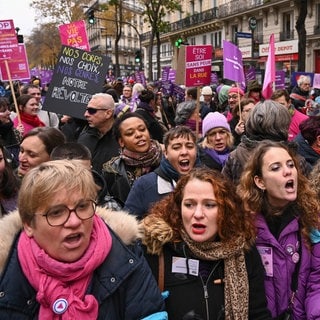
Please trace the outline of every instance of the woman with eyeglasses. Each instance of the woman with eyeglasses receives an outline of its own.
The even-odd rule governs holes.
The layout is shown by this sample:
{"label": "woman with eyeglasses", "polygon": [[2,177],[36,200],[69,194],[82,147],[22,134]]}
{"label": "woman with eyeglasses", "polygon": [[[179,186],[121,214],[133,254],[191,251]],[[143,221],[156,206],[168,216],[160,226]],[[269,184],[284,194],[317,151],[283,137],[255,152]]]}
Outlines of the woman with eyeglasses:
{"label": "woman with eyeglasses", "polygon": [[121,117],[117,118],[114,125],[113,130],[115,137],[121,148],[120,155],[103,164],[103,174],[105,178],[110,196],[112,197],[123,207],[133,184],[136,179],[145,174],[151,172],[159,166],[162,155],[162,148],[158,141],[151,139],[147,125],[143,117],[135,112],[128,112]]}
{"label": "woman with eyeglasses", "polygon": [[232,150],[233,146],[233,137],[231,132],[229,123],[224,115],[218,112],[210,112],[205,117],[202,122],[202,132],[203,138],[199,144],[199,156],[201,163],[212,169],[217,169],[215,170],[221,171]]}
{"label": "woman with eyeglasses", "polygon": [[290,97],[291,101],[295,108],[301,112],[305,105],[306,100],[311,97],[311,77],[308,75],[302,75],[298,78],[296,86],[294,86],[291,92]]}
{"label": "woman with eyeglasses", "polygon": [[[74,319],[84,320],[99,319],[111,320],[140,319],[163,310],[163,298],[136,241],[139,233],[135,219],[127,214],[100,209],[99,215],[95,202],[97,195],[97,189],[90,171],[72,160],[56,160],[44,163],[31,170],[23,179],[19,195],[18,210],[0,221],[0,231],[0,237],[2,246],[0,264],[1,275],[0,280],[0,290],[3,294],[0,299],[0,309],[1,319],[57,319],[61,320]],[[125,228],[119,225],[115,219],[120,213],[127,222]]]}

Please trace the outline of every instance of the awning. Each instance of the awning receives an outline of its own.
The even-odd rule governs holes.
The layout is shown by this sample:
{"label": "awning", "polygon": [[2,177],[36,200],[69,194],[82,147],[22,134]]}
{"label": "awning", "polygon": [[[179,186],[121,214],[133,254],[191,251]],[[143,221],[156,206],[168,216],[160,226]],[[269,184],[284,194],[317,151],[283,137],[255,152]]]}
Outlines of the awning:
{"label": "awning", "polygon": [[[291,54],[279,55],[275,55],[275,60],[276,62],[287,61],[297,61],[298,59],[298,53],[293,53]],[[266,56],[262,57],[260,57],[258,61],[259,63],[266,62],[268,57]]]}

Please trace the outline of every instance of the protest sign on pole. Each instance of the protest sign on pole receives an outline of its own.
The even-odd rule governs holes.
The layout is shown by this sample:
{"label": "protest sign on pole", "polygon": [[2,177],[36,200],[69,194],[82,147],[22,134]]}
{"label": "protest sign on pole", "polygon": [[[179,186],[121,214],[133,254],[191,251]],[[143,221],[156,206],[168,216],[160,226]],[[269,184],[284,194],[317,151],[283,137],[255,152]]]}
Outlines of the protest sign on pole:
{"label": "protest sign on pole", "polygon": [[110,62],[110,58],[106,56],[97,54],[79,49],[66,46],[62,46],[58,61],[55,67],[50,85],[46,97],[44,104],[43,109],[57,113],[68,115],[78,118],[84,118],[84,113],[88,102],[93,94],[101,92]]}
{"label": "protest sign on pole", "polygon": [[18,48],[18,42],[16,32],[14,26],[13,20],[0,20],[0,60],[6,59],[10,59],[13,54],[14,50]]}
{"label": "protest sign on pole", "polygon": [[90,51],[89,41],[88,41],[85,23],[82,19],[81,21],[77,21],[67,24],[61,25],[59,26],[59,30],[61,42],[62,45],[78,48],[83,50]]}
{"label": "protest sign on pole", "polygon": [[[12,81],[13,80],[29,80],[31,76],[27,57],[26,49],[24,44],[23,43],[18,45],[18,48],[13,50],[13,53],[10,59],[7,59]],[[8,74],[6,69],[5,64],[0,62],[0,66],[1,78],[4,81],[9,81],[9,74]]]}
{"label": "protest sign on pole", "polygon": [[[18,42],[17,37],[14,26],[13,20],[0,20],[0,64],[4,64],[5,71],[7,75],[10,87],[11,92],[14,93],[14,89],[12,81],[10,69],[8,61],[14,56],[15,50],[18,50]],[[15,109],[18,119],[19,125],[21,122],[20,115],[17,103],[15,94],[12,94]]]}
{"label": "protest sign on pole", "polygon": [[[180,83],[185,85],[187,87],[197,87],[197,96],[196,107],[198,111],[196,114],[198,114],[200,109],[200,86],[210,85],[211,77],[212,53],[213,49],[212,45],[187,45],[185,46],[181,46],[179,54],[179,61],[177,70],[176,83]],[[199,129],[199,119],[197,119],[196,124],[196,135],[198,135]]]}
{"label": "protest sign on pole", "polygon": [[206,85],[210,85],[211,76],[212,54],[212,45],[188,45],[186,46],[181,46],[179,54],[179,61],[177,69],[176,78],[176,83],[185,85],[187,87],[198,87]]}
{"label": "protest sign on pole", "polygon": [[224,74],[224,78],[234,81],[237,83],[239,83],[242,87],[245,86],[245,79],[242,58],[242,54],[238,47],[232,43],[228,41],[224,40],[223,43],[223,52]]}

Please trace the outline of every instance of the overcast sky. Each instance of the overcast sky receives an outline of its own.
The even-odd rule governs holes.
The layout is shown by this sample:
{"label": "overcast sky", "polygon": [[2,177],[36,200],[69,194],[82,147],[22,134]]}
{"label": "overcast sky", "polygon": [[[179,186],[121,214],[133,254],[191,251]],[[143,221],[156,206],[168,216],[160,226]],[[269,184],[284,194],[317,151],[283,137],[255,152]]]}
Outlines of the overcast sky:
{"label": "overcast sky", "polygon": [[26,35],[30,35],[33,28],[36,27],[34,11],[30,6],[31,0],[0,0],[0,20],[13,20],[15,28],[18,27],[20,28],[20,34]]}

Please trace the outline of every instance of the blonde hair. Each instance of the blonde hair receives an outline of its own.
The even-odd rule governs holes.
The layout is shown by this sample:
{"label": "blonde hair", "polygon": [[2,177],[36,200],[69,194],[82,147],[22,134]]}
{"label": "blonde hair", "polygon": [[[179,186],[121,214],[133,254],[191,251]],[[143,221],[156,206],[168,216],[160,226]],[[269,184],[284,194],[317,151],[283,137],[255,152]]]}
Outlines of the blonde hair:
{"label": "blonde hair", "polygon": [[[227,148],[231,149],[234,145],[234,138],[231,132],[225,129],[227,134],[226,145]],[[212,145],[208,142],[208,139],[207,134],[199,145],[203,148],[213,149]],[[209,133],[212,129],[209,131],[208,131]]]}
{"label": "blonde hair", "polygon": [[55,160],[51,161],[45,162],[30,170],[24,177],[19,191],[18,206],[21,219],[23,223],[31,224],[36,211],[47,203],[58,193],[66,192],[71,193],[74,191],[80,191],[84,198],[95,200],[97,196],[98,186],[95,184],[92,172],[74,160]]}

